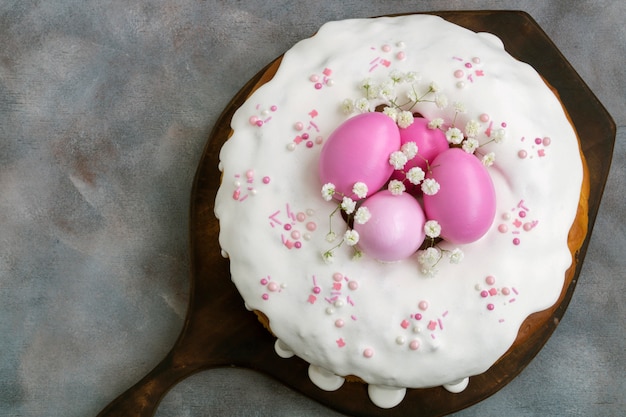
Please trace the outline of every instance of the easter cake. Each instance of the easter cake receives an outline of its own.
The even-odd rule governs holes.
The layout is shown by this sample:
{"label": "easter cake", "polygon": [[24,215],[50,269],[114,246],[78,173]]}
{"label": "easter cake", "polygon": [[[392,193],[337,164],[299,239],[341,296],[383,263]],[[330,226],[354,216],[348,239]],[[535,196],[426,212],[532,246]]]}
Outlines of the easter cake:
{"label": "easter cake", "polygon": [[403,399],[406,389],[442,386],[452,392],[462,392],[471,376],[485,372],[515,343],[520,327],[530,314],[552,307],[562,293],[565,277],[586,234],[587,178],[577,136],[557,96],[532,67],[511,57],[495,35],[472,32],[435,16],[414,15],[328,22],[313,37],[299,42],[285,54],[272,80],[259,87],[236,112],[231,123],[232,135],[220,151],[221,183],[214,208],[220,224],[219,240],[223,255],[229,258],[232,279],[249,310],[255,311],[276,337],[276,354],[286,358],[296,355],[309,363],[309,378],[323,390],[336,390],[348,379],[366,383],[371,400],[381,408],[393,407]]}

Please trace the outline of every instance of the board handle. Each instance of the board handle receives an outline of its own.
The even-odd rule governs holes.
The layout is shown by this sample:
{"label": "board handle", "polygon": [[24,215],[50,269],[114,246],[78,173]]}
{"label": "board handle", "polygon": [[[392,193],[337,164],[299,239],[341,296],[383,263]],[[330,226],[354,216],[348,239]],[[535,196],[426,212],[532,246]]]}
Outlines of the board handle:
{"label": "board handle", "polygon": [[170,389],[179,382],[201,369],[200,364],[190,364],[183,360],[178,359],[173,350],[149,373],[133,386],[124,392],[104,408],[96,417],[150,417],[154,415],[160,402]]}

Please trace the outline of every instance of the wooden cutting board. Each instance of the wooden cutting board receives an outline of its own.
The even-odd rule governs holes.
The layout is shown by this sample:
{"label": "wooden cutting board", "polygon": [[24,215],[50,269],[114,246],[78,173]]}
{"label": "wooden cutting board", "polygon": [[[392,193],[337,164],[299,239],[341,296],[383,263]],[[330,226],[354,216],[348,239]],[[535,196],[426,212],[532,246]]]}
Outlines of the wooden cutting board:
{"label": "wooden cutting board", "polygon": [[[242,88],[224,110],[208,140],[197,171],[191,198],[190,228],[191,270],[190,303],[182,332],[171,351],[153,371],[107,406],[98,416],[151,416],[168,390],[185,378],[196,372],[216,367],[233,366],[250,368],[274,377],[288,386],[340,412],[356,416],[437,416],[454,412],[480,401],[495,393],[520,373],[547,341],[565,312],[573,293],[587,248],[609,169],[616,132],[615,125],[609,114],[544,32],[527,13],[516,11],[464,11],[431,13],[472,30],[490,32],[501,38],[508,52],[515,57],[532,65],[558,92],[576,127],[590,171],[589,232],[578,254],[577,261],[568,272],[564,289],[559,301],[550,309],[533,315],[523,324],[518,340],[523,343],[508,352],[484,374],[472,377],[466,390],[458,394],[452,394],[440,387],[408,390],[404,401],[392,409],[380,409],[369,402],[366,384],[346,383],[336,392],[322,391],[312,384],[307,375],[308,364],[298,358],[283,359],[274,354],[274,339],[257,320],[255,315],[246,309],[230,278],[228,261],[221,256],[218,241],[219,225],[213,214],[214,200],[220,181],[220,173],[217,168],[219,150],[230,134],[230,121],[234,112],[257,86],[269,80],[280,62],[280,57],[263,69]],[[530,327],[538,329],[531,333],[524,331]]]}

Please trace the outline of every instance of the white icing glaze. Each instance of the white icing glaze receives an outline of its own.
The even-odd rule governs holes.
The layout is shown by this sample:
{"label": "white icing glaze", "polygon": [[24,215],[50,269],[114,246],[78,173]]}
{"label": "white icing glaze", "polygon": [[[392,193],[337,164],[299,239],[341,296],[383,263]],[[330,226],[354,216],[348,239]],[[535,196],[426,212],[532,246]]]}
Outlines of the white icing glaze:
{"label": "white icing glaze", "polygon": [[443,387],[447,390],[452,393],[459,393],[463,391],[468,386],[469,382],[469,378],[467,377],[453,382],[452,383],[444,384]]}
{"label": "white icing glaze", "polygon": [[[508,55],[493,35],[477,34],[433,16],[412,16],[327,22],[312,39],[303,40],[286,53],[273,80],[257,90],[236,113],[232,121],[233,134],[220,153],[223,181],[216,199],[215,212],[220,222],[220,245],[230,258],[231,275],[247,306],[268,316],[273,333],[300,357],[313,365],[313,379],[323,374],[319,368],[340,376],[355,375],[375,386],[419,388],[437,386],[486,371],[514,342],[520,325],[529,314],[552,306],[559,296],[571,257],[566,240],[575,215],[583,173],[576,136],[557,99],[534,70]],[[323,140],[348,116],[340,110],[343,99],[361,97],[363,79],[386,80],[391,70],[416,71],[422,76],[416,87],[423,93],[433,81],[450,104],[442,110],[432,102],[420,102],[414,109],[429,119],[442,118],[462,129],[470,119],[479,121],[483,142],[505,123],[506,140],[480,147],[481,153],[495,152],[497,162],[488,169],[496,189],[497,204],[496,219],[487,234],[477,242],[461,246],[465,257],[459,265],[442,260],[434,277],[422,275],[415,257],[385,265],[366,256],[355,262],[350,249],[344,246],[335,251],[335,263],[327,265],[320,255],[332,246],[325,240],[329,215],[337,206],[321,198],[317,167]],[[332,229],[340,236],[346,228],[336,215]],[[463,103],[467,111],[454,117],[454,102]],[[419,308],[421,300],[429,302],[425,311]],[[442,242],[441,248],[454,249]],[[566,173],[568,181],[559,180]]]}
{"label": "white icing glaze", "polygon": [[276,352],[280,357],[285,358],[289,358],[293,356],[294,356],[294,352],[279,339],[276,339],[276,341],[274,347]]}
{"label": "white icing glaze", "polygon": [[308,373],[309,377],[314,384],[319,388],[326,391],[334,391],[338,389],[342,386],[344,382],[344,378],[337,375],[327,370],[320,367],[314,365],[310,365],[308,369]]}
{"label": "white icing glaze", "polygon": [[396,406],[404,399],[406,392],[406,388],[400,388],[383,386],[370,384],[368,387],[368,394],[372,402],[378,407],[388,409]]}

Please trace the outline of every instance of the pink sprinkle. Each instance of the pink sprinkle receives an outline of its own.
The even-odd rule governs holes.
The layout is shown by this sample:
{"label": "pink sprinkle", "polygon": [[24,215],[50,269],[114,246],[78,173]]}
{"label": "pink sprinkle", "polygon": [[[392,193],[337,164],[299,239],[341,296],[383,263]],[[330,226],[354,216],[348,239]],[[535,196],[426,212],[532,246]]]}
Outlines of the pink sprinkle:
{"label": "pink sprinkle", "polygon": [[316,229],[316,223],[312,222],[308,222],[306,225],[307,230],[311,231],[315,231]]}
{"label": "pink sprinkle", "polygon": [[276,105],[272,105],[270,108],[271,111],[274,112],[278,110],[276,109],[278,109]]}
{"label": "pink sprinkle", "polygon": [[240,190],[239,188],[234,191],[232,196],[234,200],[238,200],[240,196],[241,191]]}
{"label": "pink sprinkle", "polygon": [[292,229],[292,225],[288,223],[284,225],[284,230],[289,231]]}
{"label": "pink sprinkle", "polygon": [[247,193],[246,195],[240,198],[239,201],[241,202],[245,201],[248,197]]}
{"label": "pink sprinkle", "polygon": [[454,77],[458,78],[462,78],[464,75],[464,74],[463,70],[456,70],[454,73]]}
{"label": "pink sprinkle", "polygon": [[423,311],[427,310],[429,306],[429,303],[427,301],[423,300],[418,303],[418,308]]}
{"label": "pink sprinkle", "polygon": [[263,121],[262,120],[258,120],[255,122],[256,126],[261,127],[263,125]]}
{"label": "pink sprinkle", "polygon": [[501,127],[506,128],[507,127],[507,123],[506,122],[502,122],[501,125]]}
{"label": "pink sprinkle", "polygon": [[308,113],[311,118],[315,118],[318,114],[318,113],[314,108],[312,111]]}
{"label": "pink sprinkle", "polygon": [[543,149],[539,149],[537,152],[539,157],[544,157],[545,155],[545,150]]}
{"label": "pink sprinkle", "polygon": [[256,123],[259,119],[257,116],[252,116],[249,118],[249,122],[251,125],[255,125]]}
{"label": "pink sprinkle", "polygon": [[265,184],[269,184],[271,180],[269,176],[265,176],[264,178],[263,176],[262,182]]}
{"label": "pink sprinkle", "polygon": [[448,311],[446,310],[442,315],[442,317],[446,317],[448,315]]}
{"label": "pink sprinkle", "polygon": [[358,282],[354,281],[350,281],[348,284],[349,289],[354,290],[358,289]]}
{"label": "pink sprinkle", "polygon": [[498,231],[501,233],[506,233],[508,230],[508,226],[504,224],[500,224],[498,227]]}
{"label": "pink sprinkle", "polygon": [[488,304],[487,307],[487,309],[491,311],[494,310],[495,307],[494,304]]}
{"label": "pink sprinkle", "polygon": [[337,272],[333,274],[333,280],[337,282],[341,281],[343,278],[343,274]]}
{"label": "pink sprinkle", "polygon": [[480,77],[484,76],[484,71],[482,70],[476,70],[475,72],[476,76]]}
{"label": "pink sprinkle", "polygon": [[382,58],[381,63],[382,65],[386,67],[389,67],[391,64],[391,62],[387,60],[383,59]]}
{"label": "pink sprinkle", "polygon": [[332,70],[328,68],[325,68],[323,72],[324,75],[329,76],[332,74]]}
{"label": "pink sprinkle", "polygon": [[308,300],[308,301],[310,304],[314,304],[317,299],[318,298],[313,295],[309,295]]}
{"label": "pink sprinkle", "polygon": [[262,295],[262,299],[264,300],[268,300],[269,299],[269,295],[265,293],[265,294]]}
{"label": "pink sprinkle", "polygon": [[474,64],[479,64],[481,61],[479,57],[474,57],[473,59],[472,57],[472,62],[476,63]]}
{"label": "pink sprinkle", "polygon": [[494,285],[495,281],[495,277],[494,277],[490,275],[485,278],[485,282],[489,285]]}
{"label": "pink sprinkle", "polygon": [[489,291],[483,290],[480,294],[482,298],[484,298],[488,297],[489,293],[487,292]]}
{"label": "pink sprinkle", "polygon": [[297,122],[296,124],[295,122],[294,128],[298,131],[299,131],[303,130],[304,126],[302,122]]}
{"label": "pink sprinkle", "polygon": [[465,62],[465,67],[468,68],[472,68],[472,64],[468,62],[466,64]]}
{"label": "pink sprinkle", "polygon": [[422,314],[418,313],[416,314],[414,315],[416,316],[414,316],[416,320],[421,320],[422,318]]}
{"label": "pink sprinkle", "polygon": [[438,319],[438,322],[439,328],[443,330],[442,320],[440,319]]}
{"label": "pink sprinkle", "polygon": [[294,244],[294,246],[296,249],[300,249],[302,247],[302,243],[300,241],[296,241]]}
{"label": "pink sprinkle", "polygon": [[340,328],[344,326],[344,321],[341,319],[337,319],[335,322],[335,326],[338,328]]}
{"label": "pink sprinkle", "polygon": [[503,287],[501,290],[502,294],[505,295],[509,295],[510,293],[510,289],[507,287]]}
{"label": "pink sprinkle", "polygon": [[305,140],[309,139],[309,134],[307,133],[303,133],[302,135],[302,139]]}
{"label": "pink sprinkle", "polygon": [[396,54],[396,58],[399,60],[404,60],[406,57],[406,55],[404,51],[401,51]]}
{"label": "pink sprinkle", "polygon": [[363,352],[363,356],[367,358],[371,358],[374,354],[374,353],[373,349],[369,348],[366,348]]}
{"label": "pink sprinkle", "polygon": [[401,323],[401,327],[405,329],[409,327],[409,323],[410,324],[408,320],[404,319]]}
{"label": "pink sprinkle", "polygon": [[517,296],[519,294],[515,287],[513,287],[512,290]]}
{"label": "pink sprinkle", "polygon": [[336,282],[334,283],[333,284],[333,289],[338,291],[341,290],[342,284],[341,282]]}
{"label": "pink sprinkle", "polygon": [[250,170],[247,170],[245,174],[248,180],[252,180],[254,176],[254,172],[251,168]]}
{"label": "pink sprinkle", "polygon": [[535,144],[540,145],[538,144],[542,144],[542,139],[540,138],[535,138]]}
{"label": "pink sprinkle", "polygon": [[518,245],[520,244],[520,239],[518,238],[514,238],[513,240],[513,244],[517,246]]}
{"label": "pink sprinkle", "polygon": [[491,121],[488,127],[485,131],[485,134],[489,137],[491,136],[491,132],[493,124],[493,121]]}
{"label": "pink sprinkle", "polygon": [[489,122],[490,116],[488,114],[484,113],[480,115],[479,118],[481,122],[486,123],[488,120]]}
{"label": "pink sprinkle", "polygon": [[520,200],[520,201],[517,206],[519,208],[521,208],[527,211],[528,211],[530,210],[526,207],[525,206],[524,200]]}
{"label": "pink sprinkle", "polygon": [[433,320],[430,320],[428,325],[427,326],[428,329],[431,330],[435,330],[437,326],[437,322]]}
{"label": "pink sprinkle", "polygon": [[311,141],[307,141],[306,143],[306,147],[308,148],[312,148],[314,145],[315,144]]}
{"label": "pink sprinkle", "polygon": [[319,286],[315,286],[313,289],[313,291],[315,294],[319,294],[321,292],[321,288]]}
{"label": "pink sprinkle", "polygon": [[418,340],[416,339],[415,339],[410,342],[409,347],[412,350],[417,350],[419,348],[420,344]]}
{"label": "pink sprinkle", "polygon": [[341,348],[345,346],[345,343],[343,339],[341,338],[336,341],[336,342],[339,348]]}
{"label": "pink sprinkle", "polygon": [[381,49],[385,52],[387,52],[391,51],[391,46],[386,44],[387,45],[383,45]]}
{"label": "pink sprinkle", "polygon": [[527,156],[527,151],[523,150],[520,150],[518,153],[518,157],[522,159],[525,159]]}
{"label": "pink sprinkle", "polygon": [[353,301],[350,297],[351,296],[347,296],[346,300],[350,305],[354,306],[354,302]]}
{"label": "pink sprinkle", "polygon": [[284,240],[284,244],[288,249],[292,249],[294,245],[293,241],[287,240],[285,242]]}
{"label": "pink sprinkle", "polygon": [[378,57],[373,60],[369,62],[370,65],[376,63],[380,58]]}
{"label": "pink sprinkle", "polygon": [[314,74],[310,76],[309,80],[312,82],[317,82],[319,80],[319,76],[315,74]]}
{"label": "pink sprinkle", "polygon": [[513,298],[509,300],[510,303],[515,302],[515,300],[517,299]]}
{"label": "pink sprinkle", "polygon": [[369,72],[371,72],[379,65],[377,64],[375,66],[374,64],[371,68],[370,66]]}
{"label": "pink sprinkle", "polygon": [[489,293],[492,297],[493,296],[497,295],[497,289],[495,288],[491,288],[489,289]]}
{"label": "pink sprinkle", "polygon": [[505,320],[503,319],[499,319],[499,323],[503,323]]}
{"label": "pink sprinkle", "polygon": [[351,315],[351,319],[355,321],[357,320],[357,317],[355,315]]}
{"label": "pink sprinkle", "polygon": [[542,142],[544,146],[549,146],[551,143],[551,138],[549,137],[544,137]]}
{"label": "pink sprinkle", "polygon": [[322,144],[324,139],[323,138],[322,136],[317,136],[315,140],[315,143],[319,145],[320,144]]}
{"label": "pink sprinkle", "polygon": [[314,87],[319,90],[320,89],[323,87],[322,83],[318,83],[320,82],[316,83],[315,83]]}
{"label": "pink sprinkle", "polygon": [[308,123],[318,132],[319,132],[319,130],[318,126],[313,122]]}
{"label": "pink sprinkle", "polygon": [[300,135],[298,135],[294,138],[294,142],[297,144],[301,143],[303,139],[302,138]]}
{"label": "pink sprinkle", "polygon": [[279,288],[278,284],[277,284],[274,282],[270,282],[267,286],[268,290],[271,292],[276,292]]}
{"label": "pink sprinkle", "polygon": [[463,59],[455,56],[451,59],[453,59],[459,61],[463,61]]}
{"label": "pink sprinkle", "polygon": [[266,278],[262,278],[260,281],[261,285],[265,285],[263,286],[267,285],[268,281]]}

